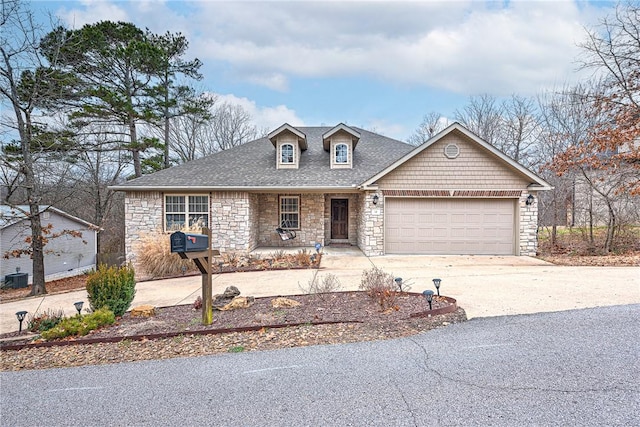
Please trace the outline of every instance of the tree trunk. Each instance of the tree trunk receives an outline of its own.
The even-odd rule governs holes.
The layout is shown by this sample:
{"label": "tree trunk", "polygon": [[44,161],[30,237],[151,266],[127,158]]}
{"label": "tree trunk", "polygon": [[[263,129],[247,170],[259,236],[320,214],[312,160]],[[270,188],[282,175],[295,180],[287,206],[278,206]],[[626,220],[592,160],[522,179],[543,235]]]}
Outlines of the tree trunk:
{"label": "tree trunk", "polygon": [[165,111],[164,124],[164,168],[166,169],[170,167],[170,158],[169,160],[170,152],[170,147],[169,143],[170,139],[170,120],[168,116],[168,112]]}
{"label": "tree trunk", "polygon": [[44,258],[42,229],[39,204],[40,200],[36,186],[37,182],[34,171],[33,159],[31,155],[31,147],[32,127],[30,113],[25,111],[25,121],[19,120],[21,131],[21,146],[24,165],[23,170],[27,197],[30,213],[30,217],[32,260],[32,286],[30,295],[38,295],[46,293],[45,281]]}
{"label": "tree trunk", "polygon": [[133,118],[129,117],[129,123],[128,123],[130,134],[130,149],[132,153],[132,157],[134,166],[134,173],[136,178],[142,176],[141,162],[140,155],[140,148],[138,144],[137,137],[137,133],[135,121]]}

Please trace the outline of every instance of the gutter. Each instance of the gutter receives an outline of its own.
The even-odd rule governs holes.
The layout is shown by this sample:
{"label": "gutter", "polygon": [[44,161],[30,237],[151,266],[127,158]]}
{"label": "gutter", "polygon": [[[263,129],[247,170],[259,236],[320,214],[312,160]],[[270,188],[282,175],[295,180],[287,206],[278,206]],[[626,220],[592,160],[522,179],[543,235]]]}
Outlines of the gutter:
{"label": "gutter", "polygon": [[322,186],[310,186],[306,187],[288,186],[107,186],[108,189],[116,191],[161,191],[165,192],[178,191],[185,192],[233,191],[246,191],[269,192],[288,192],[299,191],[322,192],[330,191],[351,192],[358,192],[360,188],[353,184],[350,186],[330,187]]}

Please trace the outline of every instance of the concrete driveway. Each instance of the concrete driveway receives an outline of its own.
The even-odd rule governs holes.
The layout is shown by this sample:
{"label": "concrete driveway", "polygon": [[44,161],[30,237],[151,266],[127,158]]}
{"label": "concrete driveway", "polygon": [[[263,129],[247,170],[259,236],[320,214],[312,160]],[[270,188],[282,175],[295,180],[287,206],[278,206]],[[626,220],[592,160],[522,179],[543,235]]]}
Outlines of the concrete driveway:
{"label": "concrete driveway", "polygon": [[[509,256],[394,256],[366,257],[356,248],[327,248],[319,270],[294,270],[222,274],[214,276],[213,287],[215,293],[221,293],[227,286],[236,285],[244,295],[265,296],[301,294],[305,286],[317,273],[319,280],[328,273],[336,275],[346,290],[357,290],[363,270],[376,266],[413,284],[412,291],[421,292],[426,289],[434,289],[432,278],[442,278],[441,293],[456,298],[460,306],[465,309],[469,318],[556,311],[592,307],[640,303],[640,267],[574,267],[556,266],[534,258]],[[172,279],[142,282],[138,283],[134,305],[148,304],[162,306],[192,303],[201,293],[201,276],[191,276]],[[67,314],[76,313],[72,303],[80,300],[87,302],[86,291],[77,291],[0,304],[0,334],[19,329],[15,313],[23,309],[31,313],[63,308]]]}

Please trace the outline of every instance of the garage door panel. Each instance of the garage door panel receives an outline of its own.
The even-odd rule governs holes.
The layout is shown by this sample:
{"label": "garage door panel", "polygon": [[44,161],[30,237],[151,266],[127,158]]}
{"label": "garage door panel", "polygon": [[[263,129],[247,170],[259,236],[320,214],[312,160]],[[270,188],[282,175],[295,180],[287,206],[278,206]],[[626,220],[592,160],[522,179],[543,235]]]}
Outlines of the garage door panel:
{"label": "garage door panel", "polygon": [[389,198],[385,202],[385,249],[387,253],[457,254],[514,254],[515,240],[515,201],[511,199],[414,199]]}

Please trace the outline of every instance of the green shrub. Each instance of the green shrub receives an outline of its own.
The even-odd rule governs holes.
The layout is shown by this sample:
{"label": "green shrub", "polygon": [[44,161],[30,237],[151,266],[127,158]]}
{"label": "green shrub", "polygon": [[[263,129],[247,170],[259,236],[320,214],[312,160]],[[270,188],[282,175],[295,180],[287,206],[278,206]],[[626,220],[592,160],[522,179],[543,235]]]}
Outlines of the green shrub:
{"label": "green shrub", "polygon": [[114,267],[108,267],[102,263],[96,272],[89,275],[86,288],[91,309],[95,310],[106,306],[118,317],[123,315],[131,305],[135,295],[135,280],[133,267],[129,265],[118,268]]}
{"label": "green shrub", "polygon": [[41,333],[42,337],[47,340],[51,340],[63,338],[71,336],[82,336],[86,335],[91,331],[99,328],[103,326],[115,323],[115,317],[114,313],[106,308],[102,308],[90,314],[82,316],[78,315],[73,317],[63,319],[54,327]]}
{"label": "green shrub", "polygon": [[50,329],[54,327],[63,320],[64,316],[64,311],[61,309],[49,309],[44,312],[45,313],[32,315],[28,321],[28,330],[32,332],[42,332]]}

